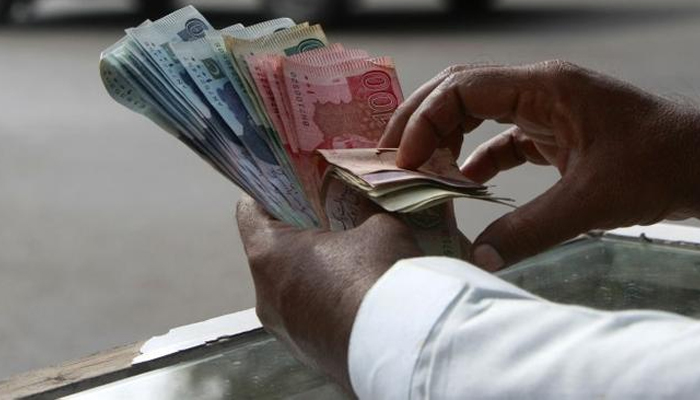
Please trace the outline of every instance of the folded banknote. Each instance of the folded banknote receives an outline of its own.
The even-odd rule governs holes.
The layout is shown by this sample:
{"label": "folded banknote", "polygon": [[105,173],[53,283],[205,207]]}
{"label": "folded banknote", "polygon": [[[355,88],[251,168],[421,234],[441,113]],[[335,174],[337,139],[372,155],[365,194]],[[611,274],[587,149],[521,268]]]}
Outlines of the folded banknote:
{"label": "folded banknote", "polygon": [[[361,199],[353,194],[343,195],[345,188],[333,188],[331,197],[321,195],[326,163],[318,155],[318,150],[375,148],[391,116],[403,99],[394,63],[389,57],[375,57],[365,51],[330,42],[319,25],[297,23],[286,17],[247,26],[236,24],[217,30],[191,5],[161,18],[127,29],[124,37],[101,54],[100,74],[107,91],[117,102],[147,117],[177,138],[223,175],[263,205],[274,217],[300,228],[327,227],[346,230],[358,224],[369,214],[358,212]],[[406,216],[427,253],[460,256],[459,236],[451,203],[432,206],[458,193],[474,198],[489,199],[484,187],[474,184],[469,188],[451,171],[433,171],[433,187],[418,183],[414,174],[423,174],[427,166],[412,174],[407,171],[358,175],[347,169],[344,180],[366,189],[386,209],[400,211],[422,210]]]}
{"label": "folded banknote", "polygon": [[504,203],[511,200],[504,198],[498,198],[491,195],[486,186],[473,182],[460,173],[450,150],[442,148],[436,151],[426,163],[416,170],[406,170],[396,166],[397,149],[359,149],[319,150],[320,155],[329,163],[325,176],[324,181],[335,178],[356,189],[387,211],[403,213],[421,211],[454,198],[462,197]]}

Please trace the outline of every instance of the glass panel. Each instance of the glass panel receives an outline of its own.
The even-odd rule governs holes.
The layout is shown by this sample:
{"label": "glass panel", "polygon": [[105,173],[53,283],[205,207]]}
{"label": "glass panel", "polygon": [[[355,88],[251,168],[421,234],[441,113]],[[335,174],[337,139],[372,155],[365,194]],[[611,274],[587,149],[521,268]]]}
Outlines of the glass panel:
{"label": "glass panel", "polygon": [[[550,300],[611,310],[637,308],[649,308],[669,311],[700,318],[700,250],[628,240],[589,238],[561,246],[499,273],[500,277]],[[282,345],[263,332],[247,334],[245,340],[233,343],[230,348],[216,355],[153,371],[107,385],[70,397],[81,400],[99,399],[103,400],[136,398],[181,399],[342,399],[346,398],[336,386],[328,383],[321,375],[302,366],[290,355]]]}
{"label": "glass panel", "polygon": [[502,278],[551,301],[588,306],[601,309],[614,310],[641,308],[663,310],[700,318],[700,250],[696,248],[665,245],[636,240],[606,239],[583,240],[559,247],[499,273]]}
{"label": "glass panel", "polygon": [[78,400],[98,399],[102,400],[131,399],[198,399],[203,400],[234,399],[296,399],[310,400],[345,399],[340,389],[326,381],[324,377],[298,363],[286,350],[282,344],[263,332],[259,331],[249,335],[248,339],[219,354],[201,359],[182,363],[143,374],[67,397],[65,399]]}

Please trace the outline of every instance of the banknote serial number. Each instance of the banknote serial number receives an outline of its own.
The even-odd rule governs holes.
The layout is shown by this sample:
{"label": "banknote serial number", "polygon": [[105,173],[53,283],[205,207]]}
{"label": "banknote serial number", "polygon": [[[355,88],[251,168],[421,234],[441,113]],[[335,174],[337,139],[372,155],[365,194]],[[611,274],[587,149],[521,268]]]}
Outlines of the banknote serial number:
{"label": "banknote serial number", "polygon": [[302,92],[302,88],[297,73],[293,72],[290,73],[292,92],[293,90],[293,97],[300,115],[301,119],[300,123],[305,127],[309,127],[310,125],[309,117],[304,102],[304,97]]}

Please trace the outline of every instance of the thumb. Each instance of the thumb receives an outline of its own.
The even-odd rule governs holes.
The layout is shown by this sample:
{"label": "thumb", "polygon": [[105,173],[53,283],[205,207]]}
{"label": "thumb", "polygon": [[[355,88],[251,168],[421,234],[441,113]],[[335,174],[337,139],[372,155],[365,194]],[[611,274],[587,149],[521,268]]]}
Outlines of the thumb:
{"label": "thumb", "polygon": [[581,189],[577,182],[565,177],[540,196],[490,224],[475,241],[472,247],[471,261],[478,266],[489,271],[496,271],[516,262],[545,250],[552,246],[592,229],[597,225],[596,219],[603,216],[601,208],[597,207],[591,193]]}

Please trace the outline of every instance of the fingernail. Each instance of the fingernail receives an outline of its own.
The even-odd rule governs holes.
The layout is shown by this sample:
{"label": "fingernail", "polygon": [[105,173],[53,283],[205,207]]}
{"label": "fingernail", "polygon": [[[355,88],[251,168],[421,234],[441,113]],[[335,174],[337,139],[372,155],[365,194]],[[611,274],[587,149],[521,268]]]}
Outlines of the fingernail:
{"label": "fingernail", "polygon": [[488,271],[493,272],[497,271],[503,268],[505,264],[504,260],[496,250],[490,245],[487,244],[477,245],[472,254],[472,260],[474,264]]}

